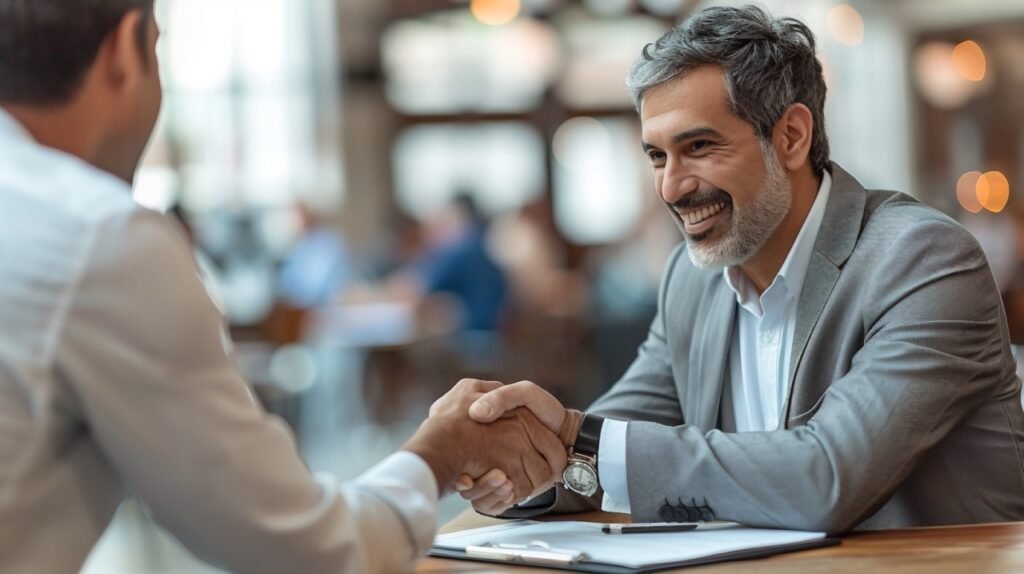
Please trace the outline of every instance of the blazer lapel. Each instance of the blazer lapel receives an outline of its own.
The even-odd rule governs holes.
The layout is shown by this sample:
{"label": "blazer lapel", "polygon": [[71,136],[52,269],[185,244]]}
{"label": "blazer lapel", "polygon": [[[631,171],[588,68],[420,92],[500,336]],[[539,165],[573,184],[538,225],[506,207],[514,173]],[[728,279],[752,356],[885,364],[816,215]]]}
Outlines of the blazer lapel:
{"label": "blazer lapel", "polygon": [[815,244],[798,304],[789,372],[789,391],[784,412],[788,413],[793,394],[800,390],[794,388],[795,376],[811,334],[840,275],[842,267],[852,252],[858,239],[863,218],[866,195],[864,188],[847,172],[833,162],[831,171],[832,183],[829,200]]}
{"label": "blazer lapel", "polygon": [[705,325],[703,336],[695,336],[689,366],[689,381],[685,414],[687,422],[707,431],[717,427],[723,386],[729,377],[729,361],[735,317],[736,297],[724,282],[724,278],[719,274],[702,298],[695,325]]}

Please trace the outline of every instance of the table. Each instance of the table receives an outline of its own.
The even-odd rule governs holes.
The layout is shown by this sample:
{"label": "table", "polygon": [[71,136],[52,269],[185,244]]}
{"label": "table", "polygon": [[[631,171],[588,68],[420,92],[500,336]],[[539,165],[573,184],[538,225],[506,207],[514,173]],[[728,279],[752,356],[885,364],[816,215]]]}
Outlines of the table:
{"label": "table", "polygon": [[[1024,572],[1024,522],[892,530],[853,534],[842,537],[842,545],[786,554],[758,560],[732,562],[668,571],[692,574],[730,574],[755,572],[759,574],[993,574]],[[508,573],[557,572],[552,570],[433,558],[426,558],[414,571],[420,574],[455,573],[496,574]],[[441,532],[451,532],[493,524],[497,521],[467,511],[443,528]],[[565,517],[561,519],[607,522],[628,522],[628,516],[596,512]]]}

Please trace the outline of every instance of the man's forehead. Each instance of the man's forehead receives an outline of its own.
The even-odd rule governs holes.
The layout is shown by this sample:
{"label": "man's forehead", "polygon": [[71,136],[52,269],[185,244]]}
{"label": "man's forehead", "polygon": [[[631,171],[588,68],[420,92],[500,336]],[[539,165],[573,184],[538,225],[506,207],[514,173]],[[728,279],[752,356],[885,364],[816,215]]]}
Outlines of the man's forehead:
{"label": "man's forehead", "polygon": [[652,143],[664,137],[672,137],[695,128],[710,128],[721,133],[727,133],[743,129],[744,122],[733,114],[721,69],[712,65],[704,65],[684,75],[649,89],[641,100],[640,123],[644,141]]}
{"label": "man's forehead", "polygon": [[703,123],[732,114],[728,104],[728,98],[723,73],[718,66],[702,66],[652,88],[645,93],[642,99],[640,112],[641,122],[645,124],[660,116],[670,115],[679,120],[687,118],[694,122]]}

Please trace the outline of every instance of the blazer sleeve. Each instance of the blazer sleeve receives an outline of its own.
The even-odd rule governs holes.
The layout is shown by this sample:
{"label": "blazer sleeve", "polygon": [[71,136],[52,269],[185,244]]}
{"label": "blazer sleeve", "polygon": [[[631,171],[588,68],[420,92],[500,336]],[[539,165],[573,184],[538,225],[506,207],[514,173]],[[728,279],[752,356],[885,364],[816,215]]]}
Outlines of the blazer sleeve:
{"label": "blazer sleeve", "polygon": [[99,232],[79,289],[71,302],[58,352],[58,367],[77,404],[84,427],[127,488],[150,508],[154,517],[199,557],[235,572],[353,572],[386,573],[407,571],[417,556],[428,548],[436,527],[437,484],[428,467],[416,456],[402,452],[352,482],[342,484],[327,477],[315,477],[299,456],[293,436],[280,420],[267,414],[253,398],[229,356],[221,318],[201,284],[187,245],[169,222],[157,214],[145,211],[119,217]]}
{"label": "blazer sleeve", "polygon": [[[967,232],[949,221],[933,220],[904,228],[870,248],[871,264],[862,251],[864,305],[848,311],[864,315],[864,341],[846,374],[829,386],[807,425],[774,432],[724,433],[716,429],[706,433],[686,424],[676,426],[646,422],[631,422],[627,432],[627,470],[630,501],[635,520],[657,520],[664,507],[677,501],[709,508],[717,518],[757,526],[836,532],[849,530],[878,510],[908,476],[925,454],[993,394],[1007,374],[1005,324],[997,288],[979,246]],[[832,336],[819,325],[819,336]]]}

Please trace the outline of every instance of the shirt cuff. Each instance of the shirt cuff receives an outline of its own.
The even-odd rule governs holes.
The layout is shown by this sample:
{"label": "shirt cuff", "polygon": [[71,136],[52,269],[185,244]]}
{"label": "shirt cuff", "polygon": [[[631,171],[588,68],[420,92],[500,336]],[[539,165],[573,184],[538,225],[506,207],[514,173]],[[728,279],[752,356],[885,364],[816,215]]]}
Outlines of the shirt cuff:
{"label": "shirt cuff", "polygon": [[602,427],[598,457],[598,466],[599,480],[604,492],[601,509],[608,512],[627,513],[631,511],[628,492],[626,460],[626,442],[627,422],[609,419],[605,419]]}
{"label": "shirt cuff", "polygon": [[356,487],[369,491],[386,502],[396,513],[403,523],[411,543],[419,555],[425,553],[430,547],[437,532],[439,489],[433,472],[423,459],[409,451],[398,451],[360,476],[355,482]]}

